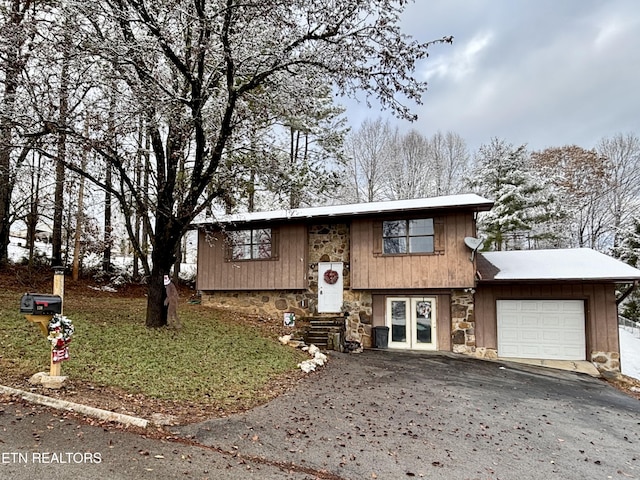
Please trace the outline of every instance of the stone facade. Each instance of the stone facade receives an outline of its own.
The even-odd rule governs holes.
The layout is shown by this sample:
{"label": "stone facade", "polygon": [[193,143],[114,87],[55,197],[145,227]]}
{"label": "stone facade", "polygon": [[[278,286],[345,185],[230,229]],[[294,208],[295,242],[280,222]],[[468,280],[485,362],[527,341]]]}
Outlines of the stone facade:
{"label": "stone facade", "polygon": [[480,358],[495,360],[499,358],[498,357],[497,350],[492,348],[480,347],[476,347],[474,354],[475,357]]}
{"label": "stone facade", "polygon": [[349,262],[350,258],[350,230],[347,224],[341,223],[339,224],[324,224],[312,225],[308,227],[309,250],[309,261],[311,264],[319,262],[334,261]]}
{"label": "stone facade", "polygon": [[263,291],[213,291],[202,292],[202,300],[204,304],[232,310],[238,310],[248,314],[257,316],[266,321],[276,320],[283,321],[285,312],[293,312],[298,318],[309,315],[306,306],[315,301],[315,296],[309,292]]}
{"label": "stone facade", "polygon": [[343,310],[347,317],[346,326],[346,339],[359,342],[365,348],[370,348],[373,346],[372,337],[372,297],[371,292],[365,291],[345,291],[344,305]]}
{"label": "stone facade", "polygon": [[597,352],[593,351],[595,352],[591,352],[591,362],[595,365],[598,370],[605,372],[620,372],[620,356],[618,352]]}
{"label": "stone facade", "polygon": [[476,349],[475,334],[475,325],[473,289],[465,289],[463,290],[453,290],[451,296],[451,320],[452,348],[454,353],[475,354]]}
{"label": "stone facade", "polygon": [[309,270],[308,279],[309,291],[317,293],[318,289],[318,262],[344,262],[344,268],[342,273],[344,289],[348,289],[350,285],[350,232],[348,224],[320,224],[318,225],[311,225],[308,230],[309,254],[308,252]]}

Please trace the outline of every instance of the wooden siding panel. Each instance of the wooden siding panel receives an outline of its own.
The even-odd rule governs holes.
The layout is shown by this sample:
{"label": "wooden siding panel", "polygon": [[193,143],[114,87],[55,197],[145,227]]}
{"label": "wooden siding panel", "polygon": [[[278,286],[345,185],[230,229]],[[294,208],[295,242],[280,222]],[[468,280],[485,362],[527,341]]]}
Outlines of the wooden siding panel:
{"label": "wooden siding panel", "polygon": [[607,334],[608,342],[608,352],[620,352],[618,317],[618,312],[615,292],[613,288],[608,288],[603,284],[604,292],[604,301],[607,306],[606,311]]}
{"label": "wooden siding panel", "polygon": [[377,220],[365,219],[354,219],[351,226],[351,286],[355,289],[384,289],[465,288],[474,286],[475,265],[470,260],[470,251],[464,244],[464,237],[473,234],[473,216],[469,214],[450,215],[443,217],[444,246],[444,254],[422,255],[385,256],[375,253],[374,224]]}
{"label": "wooden siding panel", "polygon": [[437,307],[436,311],[437,319],[437,349],[440,351],[450,351],[452,347],[451,346],[451,299],[449,295],[437,295]]}
{"label": "wooden siding panel", "polygon": [[372,326],[385,326],[386,323],[385,318],[385,303],[386,299],[385,295],[372,295],[372,311],[373,315],[372,322]]}
{"label": "wooden siding panel", "polygon": [[203,290],[284,290],[306,289],[306,283],[307,265],[306,261],[301,262],[300,258],[306,259],[307,240],[306,225],[284,225],[279,227],[279,237],[278,246],[279,256],[278,260],[252,261],[243,261],[231,262],[225,260],[225,245],[221,231],[212,236],[213,240],[208,242],[203,231],[199,233],[197,288]]}
{"label": "wooden siding panel", "polygon": [[608,289],[604,289],[602,285],[594,285],[592,295],[594,306],[592,309],[592,319],[595,326],[593,333],[594,337],[593,350],[607,352],[618,351],[619,347],[617,316],[617,307],[615,303],[615,294],[612,288]]}

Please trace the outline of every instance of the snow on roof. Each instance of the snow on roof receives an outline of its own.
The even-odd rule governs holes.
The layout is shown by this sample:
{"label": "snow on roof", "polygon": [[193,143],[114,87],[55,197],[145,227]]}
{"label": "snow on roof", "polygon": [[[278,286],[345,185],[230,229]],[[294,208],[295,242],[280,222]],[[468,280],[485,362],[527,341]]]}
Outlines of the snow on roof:
{"label": "snow on roof", "polygon": [[574,249],[536,250],[503,251],[479,253],[477,265],[480,279],[487,281],[543,280],[598,280],[621,281],[640,280],[640,270],[609,256],[588,248],[578,248]]}
{"label": "snow on roof", "polygon": [[360,216],[368,214],[407,211],[415,211],[454,208],[467,208],[474,211],[483,211],[490,210],[493,205],[492,201],[474,194],[461,194],[428,198],[390,201],[341,205],[258,212],[254,212],[217,216],[215,222],[204,222],[199,225],[215,223],[225,224],[230,223],[247,223],[279,220],[308,219],[320,217],[331,217]]}

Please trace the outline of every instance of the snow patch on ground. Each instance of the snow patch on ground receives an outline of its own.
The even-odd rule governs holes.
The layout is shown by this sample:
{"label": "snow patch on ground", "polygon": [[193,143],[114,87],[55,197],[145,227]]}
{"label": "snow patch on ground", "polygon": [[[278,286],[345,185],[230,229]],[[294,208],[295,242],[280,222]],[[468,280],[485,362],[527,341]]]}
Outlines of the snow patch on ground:
{"label": "snow patch on ground", "polygon": [[623,374],[640,380],[640,337],[640,329],[635,329],[635,334],[623,327],[619,328],[621,363],[621,370]]}

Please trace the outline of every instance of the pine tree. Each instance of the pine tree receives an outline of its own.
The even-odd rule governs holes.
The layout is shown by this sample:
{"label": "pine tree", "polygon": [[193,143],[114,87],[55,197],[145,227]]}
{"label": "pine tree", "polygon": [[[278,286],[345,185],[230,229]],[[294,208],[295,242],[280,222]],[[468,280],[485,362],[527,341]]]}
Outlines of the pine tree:
{"label": "pine tree", "polygon": [[[612,253],[615,257],[628,264],[636,268],[640,268],[640,217],[634,215],[630,225],[626,228],[621,229],[619,234],[620,242],[619,246],[613,248]],[[621,312],[622,316],[635,321],[640,321],[640,292],[636,289],[623,301]]]}
{"label": "pine tree", "polygon": [[470,187],[478,193],[494,200],[494,206],[491,211],[479,217],[478,228],[486,240],[485,246],[494,250],[557,247],[561,242],[560,231],[557,226],[564,216],[562,208],[551,186],[530,170],[529,155],[525,145],[517,147],[495,138],[489,144],[481,146],[476,157],[476,166],[469,181]]}

